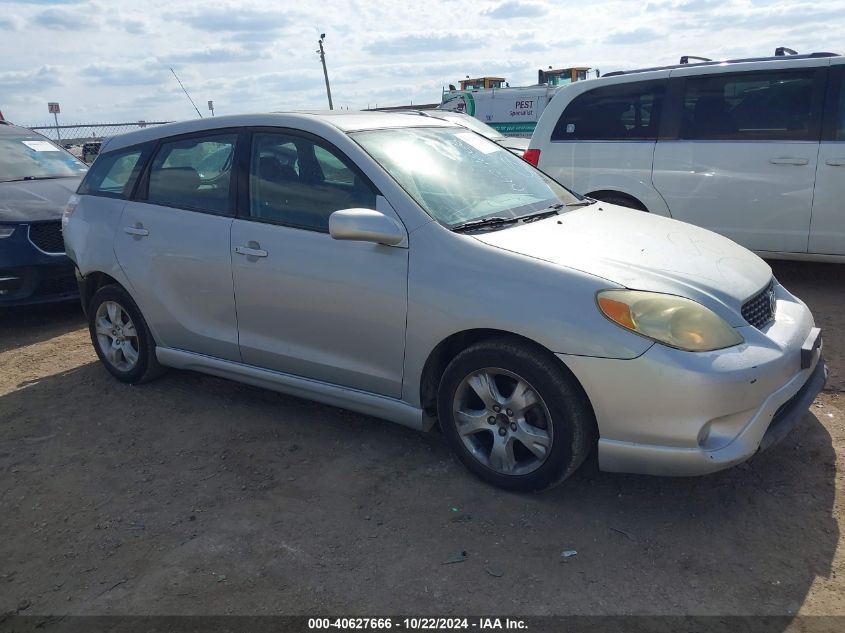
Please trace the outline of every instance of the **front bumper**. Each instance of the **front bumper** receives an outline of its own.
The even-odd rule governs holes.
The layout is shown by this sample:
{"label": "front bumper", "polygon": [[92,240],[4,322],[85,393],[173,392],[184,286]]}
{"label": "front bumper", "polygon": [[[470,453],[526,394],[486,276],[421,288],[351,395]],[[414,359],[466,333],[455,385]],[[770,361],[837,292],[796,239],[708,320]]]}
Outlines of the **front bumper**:
{"label": "front bumper", "polygon": [[814,325],[812,315],[803,303],[778,285],[776,319],[761,330],[749,326],[740,328],[746,343],[729,349],[703,353],[689,353],[656,344],[639,357],[628,361],[558,355],[583,384],[593,405],[599,428],[599,465],[602,470],[659,475],[700,475],[721,470],[742,462],[787,434],[800,420],[826,380],[821,344],[802,357],[802,348]]}
{"label": "front bumper", "polygon": [[39,250],[28,238],[28,225],[21,223],[10,237],[0,239],[0,308],[12,306],[28,305],[70,300],[79,296],[72,261],[63,253],[50,254]]}

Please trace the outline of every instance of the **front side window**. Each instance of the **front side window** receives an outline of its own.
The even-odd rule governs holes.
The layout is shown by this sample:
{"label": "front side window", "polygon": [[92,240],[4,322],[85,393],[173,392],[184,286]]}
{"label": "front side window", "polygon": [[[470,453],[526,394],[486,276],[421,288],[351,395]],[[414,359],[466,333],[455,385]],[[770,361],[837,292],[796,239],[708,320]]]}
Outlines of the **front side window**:
{"label": "front side window", "polygon": [[812,140],[817,114],[813,110],[814,70],[801,71],[774,71],[732,74],[718,74],[686,79],[681,122],[681,138],[695,140]]}
{"label": "front side window", "polygon": [[654,140],[658,137],[660,115],[666,90],[666,80],[657,80],[611,85],[593,89],[578,96],[564,110],[552,134],[552,141],[581,140]]}
{"label": "front side window", "polygon": [[327,232],[329,216],[335,211],[355,207],[375,209],[377,193],[366,179],[337,150],[328,148],[304,137],[279,133],[258,133],[253,136],[250,166],[250,217],[257,219],[304,229]]}
{"label": "front side window", "polygon": [[150,170],[147,201],[154,204],[223,214],[231,211],[230,194],[233,155],[237,138],[235,133],[175,140],[162,143],[154,159]]}
{"label": "front side window", "polygon": [[78,193],[83,194],[125,198],[128,196],[142,164],[141,158],[146,151],[140,147],[135,147],[115,151],[104,154],[98,158],[81,184]]}
{"label": "front side window", "polygon": [[477,219],[493,217],[514,218],[561,204],[575,202],[579,199],[563,187],[499,145],[465,129],[445,128],[405,128],[359,132],[351,135],[422,208],[442,224],[452,227]]}
{"label": "front side window", "polygon": [[0,182],[47,179],[55,178],[80,177],[87,173],[87,166],[68,152],[44,137],[33,133],[8,134],[4,131],[0,138]]}

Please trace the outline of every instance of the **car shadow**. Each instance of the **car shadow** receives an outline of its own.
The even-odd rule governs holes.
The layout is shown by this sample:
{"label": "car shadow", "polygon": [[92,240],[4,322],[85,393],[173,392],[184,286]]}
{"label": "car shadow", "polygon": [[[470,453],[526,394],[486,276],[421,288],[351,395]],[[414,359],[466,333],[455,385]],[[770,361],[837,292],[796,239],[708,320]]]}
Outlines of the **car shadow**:
{"label": "car shadow", "polygon": [[78,300],[71,300],[57,303],[15,307],[0,307],[0,353],[47,340],[85,326],[85,318]]}
{"label": "car shadow", "polygon": [[117,383],[95,362],[0,396],[0,470],[3,474],[4,536],[0,543],[9,600],[32,600],[30,612],[103,614],[160,613],[344,613],[580,615],[794,615],[804,603],[813,584],[829,577],[840,534],[834,513],[836,458],[829,433],[813,413],[780,444],[742,466],[706,477],[673,479],[601,473],[585,469],[556,489],[535,495],[511,494],[485,485],[456,464],[439,434],[424,434],[364,416],[216,378],[176,370],[142,387]]}

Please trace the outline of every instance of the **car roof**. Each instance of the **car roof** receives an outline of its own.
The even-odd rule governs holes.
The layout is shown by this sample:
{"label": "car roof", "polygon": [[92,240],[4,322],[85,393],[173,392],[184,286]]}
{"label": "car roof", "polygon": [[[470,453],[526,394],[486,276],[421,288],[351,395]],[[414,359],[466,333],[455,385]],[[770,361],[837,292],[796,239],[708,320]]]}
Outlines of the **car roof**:
{"label": "car roof", "polygon": [[317,128],[336,129],[346,133],[358,131],[392,128],[427,127],[461,127],[447,121],[426,117],[410,117],[405,114],[385,112],[337,110],[339,111],[305,111],[221,116],[196,119],[146,128],[113,137],[101,148],[108,151],[170,136],[226,128],[250,126],[285,127],[297,127],[306,124],[309,129]]}
{"label": "car roof", "polygon": [[4,136],[19,135],[22,133],[29,134],[35,134],[41,136],[36,132],[24,127],[15,125],[8,122],[0,122],[0,136]]}
{"label": "car roof", "polygon": [[837,53],[826,52],[815,52],[815,53],[795,55],[782,55],[748,58],[721,60],[709,60],[691,63],[684,63],[654,67],[609,72],[604,74],[602,78],[616,77],[656,71],[683,69],[713,66],[728,67],[735,64],[742,64],[756,62],[794,62],[798,64],[803,61],[811,59],[818,59],[840,57]]}

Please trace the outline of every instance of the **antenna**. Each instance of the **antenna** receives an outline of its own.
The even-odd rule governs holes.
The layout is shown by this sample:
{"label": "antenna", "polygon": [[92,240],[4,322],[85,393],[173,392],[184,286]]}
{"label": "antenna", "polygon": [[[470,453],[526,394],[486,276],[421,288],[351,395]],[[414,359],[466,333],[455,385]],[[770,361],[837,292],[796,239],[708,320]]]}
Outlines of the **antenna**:
{"label": "antenna", "polygon": [[200,118],[203,118],[201,113],[180,80],[172,67],[170,69],[183,91],[191,103]]}

